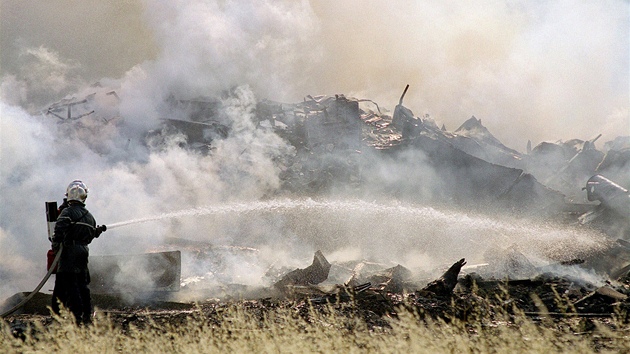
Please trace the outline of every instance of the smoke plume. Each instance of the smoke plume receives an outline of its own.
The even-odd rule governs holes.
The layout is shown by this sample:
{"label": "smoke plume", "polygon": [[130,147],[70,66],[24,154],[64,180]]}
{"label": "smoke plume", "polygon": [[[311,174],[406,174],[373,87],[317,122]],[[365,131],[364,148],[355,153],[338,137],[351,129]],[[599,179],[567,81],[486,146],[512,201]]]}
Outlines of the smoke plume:
{"label": "smoke plume", "polygon": [[[249,3],[224,1],[61,1],[29,2],[9,0],[0,2],[0,122],[0,298],[31,289],[44,274],[44,257],[47,247],[44,201],[61,201],[68,183],[79,177],[91,188],[87,205],[101,225],[162,215],[174,211],[258,201],[274,193],[279,188],[283,157],[293,154],[292,147],[273,133],[256,126],[252,119],[256,101],[266,98],[290,103],[301,101],[306,94],[342,94],[373,100],[392,110],[406,83],[411,85],[404,103],[418,115],[427,114],[452,130],[473,114],[506,145],[521,151],[528,140],[588,139],[603,132],[603,142],[628,132],[629,63],[628,6],[626,1],[575,2],[485,1],[462,2],[404,1],[261,1]],[[524,223],[519,231],[490,225],[495,221],[431,209],[416,209],[401,220],[395,216],[403,211],[387,206],[379,224],[369,212],[383,205],[342,202],[328,205],[335,214],[307,203],[289,210],[270,207],[259,214],[240,213],[160,219],[110,230],[90,246],[93,255],[144,252],[161,247],[164,237],[178,237],[220,244],[258,247],[265,266],[277,262],[296,267],[320,247],[342,260],[345,256],[378,258],[423,267],[464,257],[470,241],[478,246],[473,255],[483,262],[484,236],[489,233],[507,247],[520,237],[533,241],[549,235],[563,239],[586,241],[591,237],[575,230],[543,229]],[[220,97],[223,116],[232,123],[233,132],[205,155],[182,148],[182,136],[175,136],[158,150],[145,143],[146,133],[160,127],[160,119],[170,118],[169,98],[190,99],[209,96]],[[98,114],[81,118],[80,124],[71,124],[41,113],[51,104],[64,98],[80,98],[95,93],[92,107]],[[235,279],[253,279],[247,268],[235,261],[231,269]],[[431,180],[431,171],[416,170],[405,173]],[[386,166],[374,170],[392,174]]]}

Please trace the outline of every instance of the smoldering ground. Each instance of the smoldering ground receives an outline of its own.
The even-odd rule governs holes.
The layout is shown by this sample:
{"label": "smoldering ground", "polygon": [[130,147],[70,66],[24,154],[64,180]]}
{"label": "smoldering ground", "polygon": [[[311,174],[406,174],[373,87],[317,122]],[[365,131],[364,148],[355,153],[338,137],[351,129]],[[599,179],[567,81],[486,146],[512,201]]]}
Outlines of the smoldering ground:
{"label": "smoldering ground", "polygon": [[[511,148],[524,147],[526,140],[592,138],[593,126],[605,134],[627,130],[628,64],[627,6],[622,2],[531,4],[527,2],[420,3],[259,2],[255,4],[192,1],[95,4],[86,2],[72,5],[64,1],[40,3],[5,1],[1,2],[2,89],[0,255],[1,296],[31,289],[44,272],[43,257],[47,247],[43,202],[61,199],[68,181],[81,177],[91,189],[87,204],[99,223],[108,224],[158,216],[174,211],[254,202],[279,190],[282,157],[293,154],[292,147],[270,131],[260,130],[251,121],[256,99],[267,98],[293,102],[307,94],[342,93],[394,104],[405,82],[415,87],[406,98],[406,105],[452,127],[474,113]],[[280,262],[301,267],[316,249],[324,248],[333,258],[367,257],[416,266],[427,266],[466,256],[481,260],[487,236],[503,245],[543,243],[548,239],[577,240],[558,243],[570,247],[596,247],[602,235],[523,221],[515,230],[496,220],[422,206],[391,207],[391,200],[374,204],[333,199],[321,201],[286,201],[291,207],[243,213],[226,213],[158,219],[110,230],[92,245],[92,254],[118,254],[151,250],[168,236],[259,248],[263,265]],[[143,142],[146,131],[157,128],[167,113],[167,97],[191,98],[219,95],[226,90],[233,93],[222,99],[226,115],[234,124],[234,134],[217,143],[211,155],[196,154],[180,146],[182,136],[175,136],[161,149],[152,149]],[[60,98],[116,90],[120,101],[104,102],[95,108],[118,120],[108,124],[88,116],[78,129],[41,115],[39,111]],[[405,167],[404,173],[422,178],[428,196],[438,177],[419,160]],[[404,182],[412,190],[416,181],[403,178],[387,164],[379,170],[383,180]],[[250,272],[234,263],[233,274]]]}

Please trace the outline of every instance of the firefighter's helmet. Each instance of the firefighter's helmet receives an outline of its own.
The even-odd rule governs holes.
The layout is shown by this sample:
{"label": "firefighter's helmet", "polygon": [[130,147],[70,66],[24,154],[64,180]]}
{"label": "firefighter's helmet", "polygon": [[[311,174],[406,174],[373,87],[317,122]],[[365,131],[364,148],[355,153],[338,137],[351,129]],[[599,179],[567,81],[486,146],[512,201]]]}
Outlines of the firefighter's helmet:
{"label": "firefighter's helmet", "polygon": [[73,180],[68,186],[66,192],[66,196],[68,201],[78,201],[84,203],[88,195],[88,189],[86,185],[80,180]]}

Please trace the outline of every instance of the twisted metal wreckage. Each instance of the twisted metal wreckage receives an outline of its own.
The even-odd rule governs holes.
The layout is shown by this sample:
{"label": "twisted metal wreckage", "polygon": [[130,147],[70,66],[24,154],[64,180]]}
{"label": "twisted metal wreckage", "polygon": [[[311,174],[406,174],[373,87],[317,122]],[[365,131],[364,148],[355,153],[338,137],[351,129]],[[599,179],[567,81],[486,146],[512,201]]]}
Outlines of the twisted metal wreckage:
{"label": "twisted metal wreckage", "polygon": [[[405,293],[420,307],[450,307],[449,301],[431,302],[425,299],[455,298],[460,302],[470,301],[471,289],[486,294],[497,293],[502,283],[523,300],[525,310],[536,314],[539,308],[528,294],[535,293],[552,313],[556,305],[549,294],[558,290],[566,293],[578,313],[609,315],[617,304],[629,305],[630,237],[630,194],[622,185],[630,185],[630,137],[624,136],[604,144],[604,151],[598,150],[594,143],[599,139],[544,142],[532,148],[528,141],[526,154],[508,148],[497,139],[473,116],[453,132],[438,126],[429,116],[417,117],[403,103],[407,85],[392,115],[382,111],[378,104],[370,100],[350,98],[343,95],[306,97],[303,102],[289,104],[263,100],[256,105],[254,119],[258,129],[272,130],[295,148],[294,155],[286,159],[281,177],[283,192],[301,195],[322,195],[341,187],[351,190],[373,188],[401,199],[453,204],[457,206],[486,205],[490,210],[507,209],[529,217],[552,219],[596,229],[608,235],[613,242],[604,250],[581,259],[561,259],[556,266],[577,267],[592,270],[609,279],[606,286],[598,287],[555,276],[544,268],[534,267],[518,249],[504,249],[493,260],[523,277],[516,279],[504,279],[499,272],[496,278],[484,279],[476,271],[497,264],[467,265],[465,259],[458,260],[439,278],[431,282],[399,265],[392,268],[366,261],[357,261],[350,264],[330,264],[319,250],[308,268],[292,270],[270,269],[268,273],[275,281],[272,287],[253,291],[247,287],[226,283],[214,295],[238,294],[245,297],[249,294],[309,299],[312,304],[361,299],[378,302]],[[184,100],[171,97],[167,101],[172,117],[162,119],[160,128],[147,132],[145,143],[157,149],[173,134],[183,134],[185,147],[203,154],[212,154],[214,141],[228,137],[232,132],[231,123],[222,110],[222,100],[218,98]],[[104,100],[119,100],[114,90],[101,95],[95,93],[81,99],[67,99],[54,104],[42,113],[47,117],[55,117],[81,138],[80,129],[101,129],[111,124],[124,124],[124,120],[111,110],[102,110]],[[383,180],[374,183],[375,174],[369,163],[375,156],[382,160],[395,161],[411,151],[440,178],[430,182],[436,184],[428,194],[414,184],[406,186]],[[179,251],[143,255],[153,259],[144,271],[152,276],[153,289],[134,289],[155,294],[142,306],[160,306],[159,300],[169,300],[171,291],[188,291],[186,284],[180,286],[181,262]],[[131,290],[113,285],[113,278],[123,262],[131,262],[134,256],[91,257],[92,285],[96,306],[105,309],[128,304],[120,294]],[[253,252],[250,248],[224,247],[173,238],[170,245],[184,250],[189,247],[213,257],[224,253]],[[317,286],[329,278],[329,271],[341,268],[351,270],[351,278],[333,287]],[[48,297],[40,294],[22,308],[23,313],[47,313]],[[25,294],[18,294],[7,301],[6,307],[22,298]]]}

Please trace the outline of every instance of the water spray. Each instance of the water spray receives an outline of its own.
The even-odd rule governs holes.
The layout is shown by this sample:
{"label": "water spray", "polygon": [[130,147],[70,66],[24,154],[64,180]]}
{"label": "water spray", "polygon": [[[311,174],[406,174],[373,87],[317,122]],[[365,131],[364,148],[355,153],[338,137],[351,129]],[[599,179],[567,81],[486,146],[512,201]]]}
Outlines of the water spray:
{"label": "water spray", "polygon": [[[217,206],[207,206],[181,210],[162,214],[107,224],[108,230],[124,226],[168,219],[193,216],[237,214],[244,214],[261,212],[276,213],[285,213],[289,211],[313,211],[345,214],[351,212],[368,213],[376,218],[385,215],[397,215],[401,217],[417,218],[422,217],[428,218],[435,222],[442,222],[446,224],[456,222],[467,222],[478,228],[499,230],[503,232],[519,232],[532,225],[525,226],[483,217],[443,211],[427,206],[418,206],[398,204],[382,204],[358,200],[323,200],[303,199],[299,200],[285,199],[261,201],[228,204]],[[544,230],[544,226],[538,225],[537,229]]]}
{"label": "water spray", "polygon": [[315,202],[311,200],[303,201],[297,201],[285,200],[283,201],[253,202],[245,203],[241,203],[219,206],[212,206],[193,208],[152,216],[114,223],[106,225],[108,229],[118,228],[123,226],[167,219],[191,216],[216,215],[234,213],[244,213],[260,211],[285,211],[290,209],[323,207],[323,203]]}
{"label": "water spray", "polygon": [[217,215],[234,213],[243,214],[262,211],[282,213],[291,210],[307,210],[332,211],[360,211],[371,210],[375,215],[381,213],[394,212],[403,214],[411,212],[412,213],[425,212],[430,213],[432,209],[438,217],[440,213],[435,210],[430,208],[412,208],[400,206],[387,206],[361,201],[315,201],[311,199],[301,200],[286,200],[258,201],[254,202],[240,203],[218,206],[210,206],[193,208],[152,216],[119,222],[107,225],[108,229],[116,228],[133,224],[137,224],[160,220],[190,216]]}

